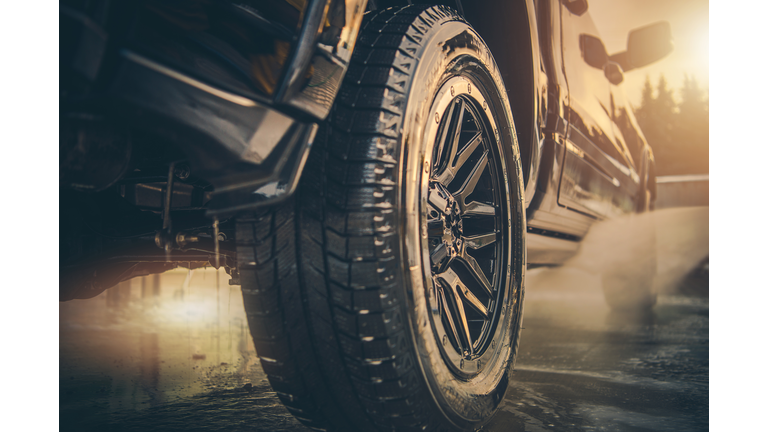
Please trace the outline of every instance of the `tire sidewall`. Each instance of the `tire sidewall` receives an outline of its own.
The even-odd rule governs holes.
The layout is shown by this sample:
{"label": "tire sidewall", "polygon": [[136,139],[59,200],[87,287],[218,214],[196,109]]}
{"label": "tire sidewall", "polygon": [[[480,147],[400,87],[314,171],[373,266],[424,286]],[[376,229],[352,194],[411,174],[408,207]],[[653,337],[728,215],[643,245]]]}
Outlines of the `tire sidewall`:
{"label": "tire sidewall", "polygon": [[[505,395],[518,346],[522,319],[522,304],[524,292],[525,252],[525,220],[523,182],[519,151],[510,110],[501,76],[488,48],[476,32],[463,21],[456,18],[438,21],[425,35],[421,52],[415,57],[419,59],[408,94],[401,139],[400,171],[402,188],[400,192],[402,239],[401,246],[404,274],[407,314],[416,353],[423,375],[435,402],[444,415],[454,426],[459,428],[476,427],[488,420],[498,408]],[[432,281],[425,277],[425,266],[420,227],[425,207],[423,189],[425,182],[424,162],[432,158],[426,140],[426,132],[431,127],[433,103],[444,82],[455,76],[466,76],[488,101],[489,111],[495,113],[501,147],[507,187],[508,209],[512,225],[508,230],[510,246],[509,275],[502,286],[505,291],[501,304],[505,308],[493,335],[494,341],[498,341],[492,359],[479,375],[467,381],[453,374],[443,360],[429,316],[430,310],[428,295]]]}

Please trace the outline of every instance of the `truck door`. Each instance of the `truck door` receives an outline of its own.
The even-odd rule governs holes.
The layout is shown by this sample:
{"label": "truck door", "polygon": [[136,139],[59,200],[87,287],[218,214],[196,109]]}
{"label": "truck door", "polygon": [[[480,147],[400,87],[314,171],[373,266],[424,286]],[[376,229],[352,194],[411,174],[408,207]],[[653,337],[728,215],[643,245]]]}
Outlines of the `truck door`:
{"label": "truck door", "polygon": [[569,94],[568,119],[568,134],[563,168],[558,195],[558,204],[573,210],[600,218],[614,216],[632,211],[634,207],[631,191],[635,188],[632,176],[631,164],[627,161],[623,143],[619,142],[614,131],[612,106],[611,85],[602,69],[608,56],[588,11],[579,15],[563,5],[568,0],[563,0],[560,7],[562,31],[562,55]]}
{"label": "truck door", "polygon": [[635,117],[632,106],[631,106],[623,88],[618,85],[611,85],[612,107],[611,111],[614,131],[616,141],[623,149],[630,173],[630,182],[627,183],[626,192],[636,199],[639,197],[639,189],[641,186],[641,178],[640,174],[646,169],[644,165],[646,156],[643,153],[646,142]]}

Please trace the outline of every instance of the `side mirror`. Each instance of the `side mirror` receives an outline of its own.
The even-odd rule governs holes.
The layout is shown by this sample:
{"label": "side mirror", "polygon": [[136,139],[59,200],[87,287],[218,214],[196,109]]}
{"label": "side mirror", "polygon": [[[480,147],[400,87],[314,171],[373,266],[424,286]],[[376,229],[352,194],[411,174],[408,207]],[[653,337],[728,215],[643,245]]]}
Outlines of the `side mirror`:
{"label": "side mirror", "polygon": [[587,0],[561,0],[564,6],[572,13],[578,16],[583,15],[588,9],[588,5]]}
{"label": "side mirror", "polygon": [[585,34],[581,34],[579,39],[582,56],[585,62],[592,67],[599,69],[603,69],[609,58],[603,43],[598,37]]}
{"label": "side mirror", "polygon": [[622,68],[617,62],[608,61],[604,68],[604,73],[609,82],[614,85],[619,85],[624,80]]}
{"label": "side mirror", "polygon": [[584,60],[589,66],[603,70],[606,77],[611,84],[618,85],[623,81],[623,72],[621,66],[617,63],[610,60],[602,41],[597,37],[585,34],[581,34],[579,38],[581,52]]}
{"label": "side mirror", "polygon": [[670,24],[666,21],[662,21],[647,26],[632,30],[629,34],[626,51],[611,56],[610,60],[620,64],[623,70],[626,71],[646,66],[663,58],[673,51],[673,45]]}

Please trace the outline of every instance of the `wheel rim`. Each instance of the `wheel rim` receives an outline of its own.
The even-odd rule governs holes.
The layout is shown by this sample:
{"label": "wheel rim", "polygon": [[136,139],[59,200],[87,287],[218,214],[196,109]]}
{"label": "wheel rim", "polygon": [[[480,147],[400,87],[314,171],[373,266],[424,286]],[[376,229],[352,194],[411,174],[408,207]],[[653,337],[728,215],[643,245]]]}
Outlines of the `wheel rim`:
{"label": "wheel rim", "polygon": [[437,126],[434,134],[426,137],[431,154],[428,185],[425,190],[422,235],[426,240],[425,274],[432,282],[429,286],[430,319],[444,361],[455,375],[468,378],[481,372],[492,356],[498,342],[493,339],[496,327],[502,317],[506,278],[504,269],[509,269],[510,250],[507,239],[510,222],[506,198],[508,191],[506,171],[498,144],[497,123],[486,101],[477,89],[472,95],[472,83],[464,77],[455,77],[444,84],[433,104]]}

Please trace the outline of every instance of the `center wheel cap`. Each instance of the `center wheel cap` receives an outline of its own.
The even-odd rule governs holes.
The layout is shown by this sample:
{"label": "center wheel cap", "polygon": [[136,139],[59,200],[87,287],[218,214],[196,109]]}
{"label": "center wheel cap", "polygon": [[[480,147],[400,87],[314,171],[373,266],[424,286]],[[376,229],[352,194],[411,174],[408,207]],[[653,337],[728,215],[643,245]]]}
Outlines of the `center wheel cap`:
{"label": "center wheel cap", "polygon": [[461,214],[461,208],[457,201],[443,185],[437,182],[431,182],[428,199],[430,203],[437,211],[431,214],[430,227],[430,231],[433,238],[440,238],[442,244],[436,243],[432,246],[439,246],[436,254],[433,254],[433,266],[437,270],[443,269],[455,258],[461,254],[463,230],[463,226]]}
{"label": "center wheel cap", "polygon": [[448,209],[446,209],[446,216],[444,219],[444,231],[446,234],[443,239],[443,242],[448,246],[452,246],[455,250],[461,245],[462,227],[462,221],[459,207],[456,201],[451,197],[451,203]]}

